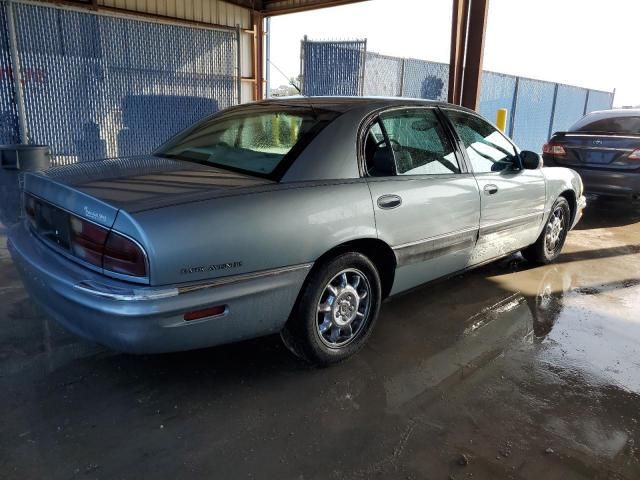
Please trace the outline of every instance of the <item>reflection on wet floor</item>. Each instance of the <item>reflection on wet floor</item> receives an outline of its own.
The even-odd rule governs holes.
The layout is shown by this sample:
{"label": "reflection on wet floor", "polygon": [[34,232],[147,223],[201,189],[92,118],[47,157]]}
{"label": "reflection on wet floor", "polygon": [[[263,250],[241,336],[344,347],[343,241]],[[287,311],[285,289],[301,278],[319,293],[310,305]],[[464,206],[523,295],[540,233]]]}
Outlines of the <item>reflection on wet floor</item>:
{"label": "reflection on wet floor", "polygon": [[640,478],[638,413],[640,402],[640,207],[592,199],[581,228],[571,233],[559,263],[535,269],[517,254],[462,276],[432,284],[387,301],[369,345],[356,358],[332,369],[311,369],[292,358],[274,337],[194,352],[153,356],[127,356],[79,340],[42,316],[25,294],[2,241],[0,247],[0,407],[4,413],[0,436],[0,469],[2,478],[175,478],[187,476],[225,478],[546,478]]}

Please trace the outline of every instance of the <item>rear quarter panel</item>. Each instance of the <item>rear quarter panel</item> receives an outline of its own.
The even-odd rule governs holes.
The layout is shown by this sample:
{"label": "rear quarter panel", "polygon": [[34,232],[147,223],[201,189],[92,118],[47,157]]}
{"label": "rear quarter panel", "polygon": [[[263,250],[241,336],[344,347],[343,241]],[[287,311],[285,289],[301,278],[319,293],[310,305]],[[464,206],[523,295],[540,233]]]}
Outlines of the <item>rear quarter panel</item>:
{"label": "rear quarter panel", "polygon": [[[121,213],[114,224],[115,229],[140,240],[145,247],[149,258],[151,285],[165,285],[202,280],[312,262],[333,247],[350,240],[361,238],[376,238],[376,232],[371,197],[365,180],[304,182],[297,184],[284,184],[272,191],[224,197],[141,212],[132,215]],[[232,266],[220,268],[214,267],[227,264]]]}

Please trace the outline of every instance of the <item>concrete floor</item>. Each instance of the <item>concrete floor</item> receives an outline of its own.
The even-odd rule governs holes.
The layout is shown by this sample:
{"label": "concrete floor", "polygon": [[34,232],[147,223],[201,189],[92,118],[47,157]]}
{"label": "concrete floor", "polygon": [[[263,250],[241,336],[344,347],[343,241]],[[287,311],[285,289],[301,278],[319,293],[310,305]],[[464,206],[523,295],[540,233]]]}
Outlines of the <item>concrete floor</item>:
{"label": "concrete floor", "polygon": [[640,206],[592,200],[582,224],[571,235],[557,264],[532,269],[518,254],[466,275],[425,287],[387,302],[369,345],[352,360],[330,369],[310,369],[291,357],[276,336],[204,351],[154,356],[126,356],[79,340],[44,318],[31,304],[9,259],[3,233],[0,248],[0,473],[1,479],[146,478],[395,479],[523,478],[528,479],[640,479]]}

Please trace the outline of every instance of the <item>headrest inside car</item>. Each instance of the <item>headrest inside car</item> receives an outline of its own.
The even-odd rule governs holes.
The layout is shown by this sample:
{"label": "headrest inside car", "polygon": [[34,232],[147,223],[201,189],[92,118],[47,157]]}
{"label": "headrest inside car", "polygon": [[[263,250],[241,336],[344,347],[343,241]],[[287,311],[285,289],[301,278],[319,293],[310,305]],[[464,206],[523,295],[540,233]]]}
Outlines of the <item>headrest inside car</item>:
{"label": "headrest inside car", "polygon": [[392,152],[389,147],[384,146],[377,149],[374,154],[373,159],[373,166],[377,175],[395,175],[394,166],[394,160]]}

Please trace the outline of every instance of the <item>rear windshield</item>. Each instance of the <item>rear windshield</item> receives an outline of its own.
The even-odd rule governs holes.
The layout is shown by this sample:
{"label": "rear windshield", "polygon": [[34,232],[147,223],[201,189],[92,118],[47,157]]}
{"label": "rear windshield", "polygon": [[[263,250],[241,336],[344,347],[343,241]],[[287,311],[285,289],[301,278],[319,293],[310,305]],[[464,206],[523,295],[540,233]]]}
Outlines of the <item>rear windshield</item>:
{"label": "rear windshield", "polygon": [[201,122],[171,140],[154,153],[163,157],[206,164],[263,177],[278,179],[290,165],[294,159],[323,127],[338,116],[337,112],[306,107],[258,104],[250,107],[229,110]]}
{"label": "rear windshield", "polygon": [[640,135],[640,116],[623,116],[619,117],[602,118],[591,120],[587,117],[586,117],[577,122],[570,130],[574,132],[595,132],[608,133],[629,134]]}

